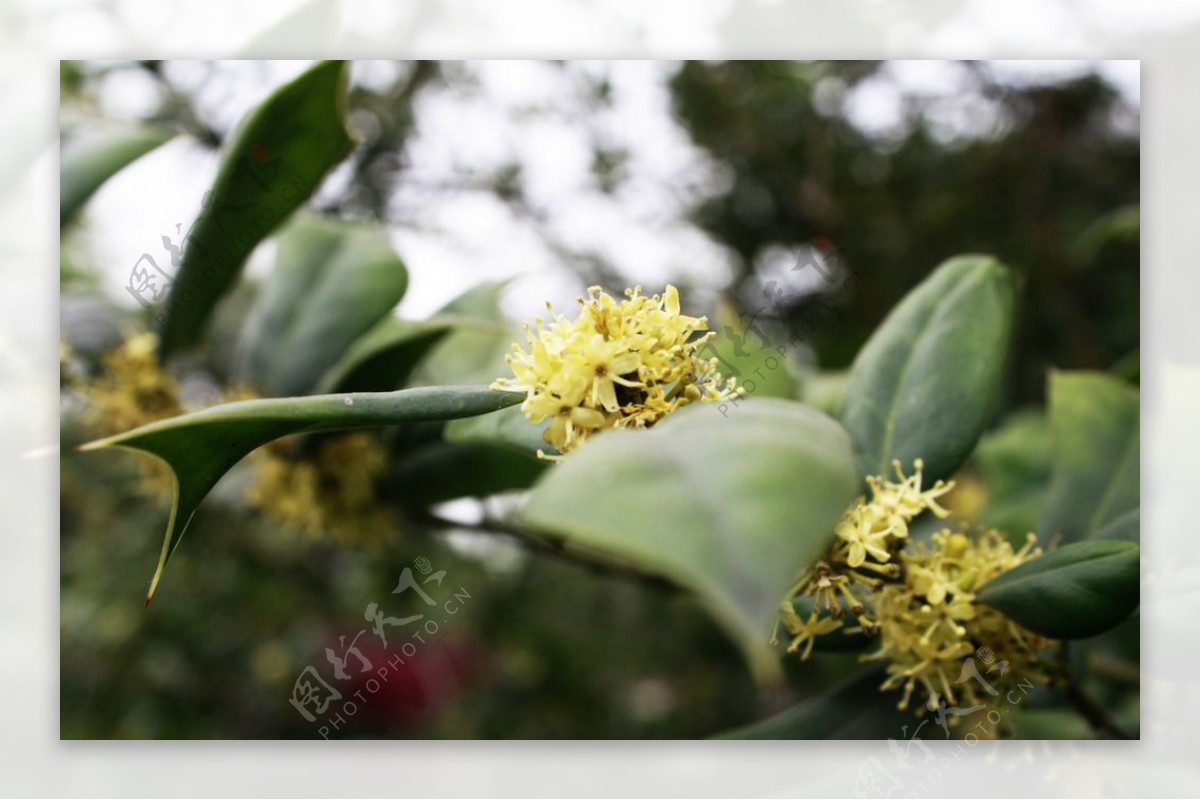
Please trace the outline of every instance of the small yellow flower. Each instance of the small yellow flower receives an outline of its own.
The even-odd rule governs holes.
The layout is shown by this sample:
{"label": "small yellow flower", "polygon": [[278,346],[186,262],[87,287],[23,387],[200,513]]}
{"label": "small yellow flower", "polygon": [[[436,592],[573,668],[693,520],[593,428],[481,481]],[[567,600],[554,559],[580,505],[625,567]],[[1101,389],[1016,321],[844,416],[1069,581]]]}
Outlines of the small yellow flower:
{"label": "small yellow flower", "polygon": [[156,357],[157,337],[150,333],[140,333],[132,336],[104,358],[102,375],[82,387],[88,402],[85,420],[88,424],[104,436],[126,431],[183,413],[180,388],[175,379],[159,365]]}
{"label": "small yellow flower", "polygon": [[[80,390],[86,401],[82,422],[100,436],[109,436],[182,414],[186,410],[182,404],[180,386],[172,375],[160,366],[156,357],[157,339],[153,333],[139,333],[131,336],[103,358],[101,374],[93,379],[70,380],[70,384]],[[174,478],[170,469],[159,460],[145,456],[137,458],[137,469],[140,476],[139,491],[149,496],[161,497],[174,491]]]}
{"label": "small yellow flower", "polygon": [[878,562],[887,562],[891,556],[887,546],[895,528],[891,523],[884,527],[879,526],[881,519],[869,506],[857,505],[836,525],[835,532],[847,545],[845,560],[849,567],[859,567],[863,565],[868,554]]}
{"label": "small yellow flower", "polygon": [[580,297],[581,312],[574,322],[556,314],[549,322],[539,318],[527,331],[527,350],[515,343],[507,359],[515,379],[497,379],[492,388],[525,393],[522,411],[534,425],[551,418],[543,438],[560,453],[568,453],[594,433],[609,428],[647,428],[663,416],[691,402],[721,400],[737,389],[734,379],[723,379],[716,368],[717,359],[699,359],[698,350],[716,334],[706,333],[707,319],[681,315],[678,290],[669,285],[662,296],[643,296],[639,287],[626,292],[626,299],[620,301],[592,286],[586,299]]}
{"label": "small yellow flower", "polygon": [[921,488],[924,465],[922,458],[914,461],[914,474],[905,477],[899,460],[893,461],[893,467],[900,479],[899,483],[886,481],[879,476],[870,476],[867,480],[872,490],[873,497],[871,505],[880,518],[893,528],[893,535],[900,539],[907,535],[907,523],[927,509],[940,518],[946,518],[950,513],[937,503],[936,499],[954,489],[954,482],[937,481],[934,486],[923,492]]}
{"label": "small yellow flower", "polygon": [[[911,476],[906,476],[899,461],[892,462],[900,482],[890,482],[879,476],[871,476],[866,479],[873,495],[869,503],[862,497],[846,513],[834,529],[842,544],[841,548],[835,555],[835,560],[843,561],[851,568],[864,568],[879,573],[878,564],[884,564],[891,560],[891,550],[908,536],[908,523],[927,509],[940,518],[945,518],[949,513],[935,501],[955,487],[953,482],[938,481],[931,489],[921,490],[923,462],[918,458],[914,463],[915,471]],[[875,563],[868,561],[868,555]]]}
{"label": "small yellow flower", "polygon": [[639,353],[628,350],[623,342],[606,340],[602,334],[596,333],[580,346],[580,358],[590,366],[594,376],[588,393],[589,403],[593,406],[602,406],[605,411],[614,412],[620,408],[615,389],[619,385],[631,388],[640,388],[645,384],[621,376],[627,374],[636,374],[642,358]]}
{"label": "small yellow flower", "polygon": [[839,629],[843,626],[843,621],[830,617],[820,617],[818,610],[814,608],[807,619],[801,618],[788,602],[782,610],[782,615],[789,632],[794,636],[786,650],[790,653],[794,653],[804,644],[804,649],[800,659],[807,659],[811,654],[817,637],[830,633]]}

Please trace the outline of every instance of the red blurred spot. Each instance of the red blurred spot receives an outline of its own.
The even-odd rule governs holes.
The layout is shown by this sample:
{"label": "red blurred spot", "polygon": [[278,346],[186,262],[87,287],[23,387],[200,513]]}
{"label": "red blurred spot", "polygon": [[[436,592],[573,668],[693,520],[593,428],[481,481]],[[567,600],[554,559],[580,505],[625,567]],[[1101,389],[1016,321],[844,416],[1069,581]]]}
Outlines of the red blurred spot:
{"label": "red blurred spot", "polygon": [[[338,687],[345,698],[359,703],[359,717],[376,724],[411,724],[425,721],[433,717],[458,695],[474,686],[482,672],[479,648],[466,640],[443,635],[425,636],[425,642],[413,641],[416,653],[405,657],[401,642],[391,642],[386,650],[377,642],[361,645],[359,649],[373,666],[368,672],[360,672],[356,658],[349,669],[350,678]],[[361,699],[354,695],[361,691]]]}
{"label": "red blurred spot", "polygon": [[260,162],[265,162],[269,156],[268,152],[264,146],[260,144],[253,144],[249,150],[251,157]]}

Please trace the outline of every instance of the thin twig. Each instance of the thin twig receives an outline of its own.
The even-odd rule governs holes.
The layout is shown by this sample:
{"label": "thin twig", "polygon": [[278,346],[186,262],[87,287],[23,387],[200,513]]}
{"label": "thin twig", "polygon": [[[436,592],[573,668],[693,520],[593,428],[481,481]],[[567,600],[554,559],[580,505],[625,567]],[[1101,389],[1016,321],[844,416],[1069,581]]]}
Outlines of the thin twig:
{"label": "thin twig", "polygon": [[569,545],[562,538],[536,533],[509,521],[488,517],[476,522],[462,522],[448,519],[424,510],[414,510],[408,514],[411,520],[435,528],[456,528],[506,536],[533,551],[554,554],[597,572],[630,578],[652,587],[673,590],[677,588],[673,582],[661,575],[644,570],[626,562],[616,560],[600,553]]}
{"label": "thin twig", "polygon": [[1075,680],[1067,656],[1067,646],[1065,642],[1060,645],[1059,652],[1060,677],[1063,690],[1069,702],[1086,720],[1097,734],[1106,734],[1116,739],[1133,740],[1140,738],[1128,733],[1118,726],[1108,713],[1085,693]]}

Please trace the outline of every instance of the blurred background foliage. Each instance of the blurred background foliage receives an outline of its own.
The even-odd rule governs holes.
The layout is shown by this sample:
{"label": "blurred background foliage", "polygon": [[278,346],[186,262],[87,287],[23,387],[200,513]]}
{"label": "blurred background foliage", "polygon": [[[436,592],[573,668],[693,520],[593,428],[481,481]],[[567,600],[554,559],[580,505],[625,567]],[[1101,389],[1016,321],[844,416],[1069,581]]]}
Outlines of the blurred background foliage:
{"label": "blurred background foliage", "polygon": [[[732,350],[754,325],[792,331],[819,315],[790,356],[795,374],[766,390],[830,407],[837,403],[841,372],[898,299],[946,257],[963,252],[991,252],[1017,271],[1022,285],[1014,346],[997,425],[964,471],[956,511],[1019,535],[1039,519],[1050,470],[1042,405],[1048,367],[1111,370],[1136,384],[1139,317],[1139,141],[1137,100],[1090,66],[1036,80],[1020,80],[988,63],[943,65],[938,92],[897,80],[897,65],[878,62],[698,62],[659,65],[649,96],[697,165],[656,196],[645,184],[655,154],[637,153],[609,116],[631,81],[610,81],[605,65],[542,64],[564,76],[553,100],[520,103],[515,129],[549,115],[589,143],[587,193],[633,210],[651,232],[666,218],[690,242],[701,240],[712,263],[696,269],[685,247],[652,269],[567,232],[581,224],[535,190],[536,153],[428,168],[425,126],[444,106],[496,91],[485,64],[412,62],[392,65],[352,84],[348,112],[360,143],[309,204],[318,214],[373,223],[390,231],[416,285],[437,268],[407,250],[405,232],[455,245],[456,226],[426,213],[437,198],[453,198],[452,214],[502,208],[561,270],[566,290],[535,288],[531,295],[574,294],[596,282],[613,291],[674,281],[720,325],[719,354],[745,367]],[[175,555],[171,585],[143,610],[142,591],[156,557],[170,498],[149,490],[142,456],[64,457],[62,464],[61,734],[65,738],[313,737],[317,731],[287,704],[298,672],[360,629],[367,602],[386,604],[401,571],[422,556],[448,573],[444,585],[471,593],[460,614],[339,732],[341,737],[698,737],[741,725],[831,685],[857,667],[852,654],[824,653],[802,667],[789,661],[793,688],[779,696],[759,697],[739,656],[695,602],[662,588],[579,565],[483,529],[511,503],[511,495],[479,503],[439,484],[447,474],[473,472],[476,496],[528,485],[542,465],[468,441],[446,443],[441,425],[380,433],[391,464],[375,495],[393,525],[349,542],[300,532],[245,504],[253,465],[231,472],[196,516],[188,546]],[[185,81],[165,62],[63,62],[61,75],[63,143],[114,120],[182,135],[195,149],[216,151],[237,122],[225,103],[236,83],[220,64],[193,63]],[[148,314],[112,289],[126,279],[103,246],[108,231],[87,210],[63,228],[62,328],[69,350],[63,406],[63,449],[95,437],[79,386],[103,372],[103,359],[129,331],[146,329]],[[433,345],[412,373],[414,383],[487,382],[511,336],[496,307],[498,285],[468,294],[441,310],[493,324],[457,329]],[[263,283],[253,271],[220,306],[203,348],[170,365],[184,395],[201,405],[238,391],[232,351]],[[805,253],[819,253],[856,278],[823,287],[791,269]],[[1137,650],[1127,631],[1104,642],[1116,687]],[[499,276],[482,267],[465,285],[452,271],[441,274],[455,294]],[[896,735],[891,717],[868,735]],[[1129,698],[1106,684],[1098,694]]]}

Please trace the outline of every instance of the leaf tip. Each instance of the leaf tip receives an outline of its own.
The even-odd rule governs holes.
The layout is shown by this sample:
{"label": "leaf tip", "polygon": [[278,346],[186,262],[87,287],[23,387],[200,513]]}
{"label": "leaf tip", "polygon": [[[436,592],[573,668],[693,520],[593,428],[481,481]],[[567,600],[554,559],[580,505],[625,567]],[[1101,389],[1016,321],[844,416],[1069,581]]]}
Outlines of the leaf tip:
{"label": "leaf tip", "polygon": [[144,600],[144,608],[147,608],[150,604],[154,596],[160,579],[162,574],[162,565],[159,565],[154,574]]}

